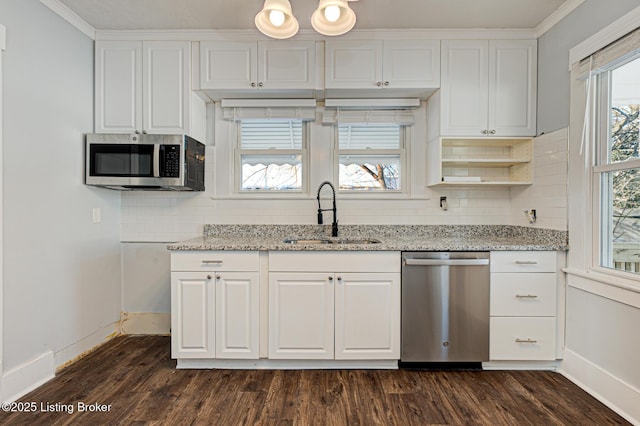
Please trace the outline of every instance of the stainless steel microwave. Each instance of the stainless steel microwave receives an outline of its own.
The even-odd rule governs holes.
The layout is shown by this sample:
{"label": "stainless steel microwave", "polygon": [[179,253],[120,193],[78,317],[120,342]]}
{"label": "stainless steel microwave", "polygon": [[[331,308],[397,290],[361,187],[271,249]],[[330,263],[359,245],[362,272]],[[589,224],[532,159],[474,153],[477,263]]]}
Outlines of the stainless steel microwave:
{"label": "stainless steel microwave", "polygon": [[85,146],[85,184],[119,190],[149,190],[204,191],[204,183],[205,145],[186,135],[115,134],[87,134]]}

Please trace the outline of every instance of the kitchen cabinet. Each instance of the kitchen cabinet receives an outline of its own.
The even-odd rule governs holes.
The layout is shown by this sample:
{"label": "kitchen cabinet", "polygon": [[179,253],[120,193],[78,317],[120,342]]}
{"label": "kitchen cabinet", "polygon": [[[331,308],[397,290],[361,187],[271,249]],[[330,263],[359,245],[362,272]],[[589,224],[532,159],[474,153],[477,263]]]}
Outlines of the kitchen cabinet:
{"label": "kitchen cabinet", "polygon": [[440,86],[440,40],[326,40],[325,45],[325,88],[330,89],[373,89],[436,88]]}
{"label": "kitchen cabinet", "polygon": [[191,92],[190,87],[190,43],[181,41],[96,41],[95,50],[95,130],[99,133],[138,133],[179,134],[190,133]]}
{"label": "kitchen cabinet", "polygon": [[532,152],[533,138],[463,138],[443,137],[434,139],[427,144],[427,186],[508,186],[531,185],[533,177]]}
{"label": "kitchen cabinet", "polygon": [[269,359],[399,360],[400,352],[400,270],[399,253],[389,252],[311,252],[270,252],[269,257]]}
{"label": "kitchen cabinet", "polygon": [[557,300],[557,290],[556,253],[551,251],[546,252],[532,251],[522,251],[518,252],[491,252],[490,336],[490,360],[527,361],[556,360]]}
{"label": "kitchen cabinet", "polygon": [[254,91],[263,90],[283,90],[316,89],[316,50],[314,41],[279,41],[200,41],[200,90],[225,90],[234,89]]}
{"label": "kitchen cabinet", "polygon": [[534,136],[536,132],[537,49],[536,40],[443,40],[442,45],[442,83],[440,96],[432,101],[440,103],[440,136],[462,136],[485,137],[508,136]]}
{"label": "kitchen cabinet", "polygon": [[257,252],[186,252],[172,254],[171,282],[172,358],[258,359],[259,355],[259,265]]}

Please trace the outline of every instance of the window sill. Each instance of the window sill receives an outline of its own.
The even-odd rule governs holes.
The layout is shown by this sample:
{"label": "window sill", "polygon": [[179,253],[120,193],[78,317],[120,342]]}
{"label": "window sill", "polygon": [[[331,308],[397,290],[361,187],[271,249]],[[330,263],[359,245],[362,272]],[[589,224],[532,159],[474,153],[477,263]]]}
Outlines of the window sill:
{"label": "window sill", "polygon": [[619,273],[602,268],[594,268],[586,271],[572,268],[564,268],[563,270],[568,276],[567,285],[611,300],[638,308],[640,308],[640,277],[637,279],[626,277],[627,274]]}

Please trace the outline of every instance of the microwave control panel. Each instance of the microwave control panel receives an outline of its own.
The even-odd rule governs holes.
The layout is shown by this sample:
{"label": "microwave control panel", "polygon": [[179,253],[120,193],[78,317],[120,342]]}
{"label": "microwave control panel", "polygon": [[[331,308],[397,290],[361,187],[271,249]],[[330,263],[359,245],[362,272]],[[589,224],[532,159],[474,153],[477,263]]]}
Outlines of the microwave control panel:
{"label": "microwave control panel", "polygon": [[180,176],[180,145],[160,145],[160,177],[179,178]]}

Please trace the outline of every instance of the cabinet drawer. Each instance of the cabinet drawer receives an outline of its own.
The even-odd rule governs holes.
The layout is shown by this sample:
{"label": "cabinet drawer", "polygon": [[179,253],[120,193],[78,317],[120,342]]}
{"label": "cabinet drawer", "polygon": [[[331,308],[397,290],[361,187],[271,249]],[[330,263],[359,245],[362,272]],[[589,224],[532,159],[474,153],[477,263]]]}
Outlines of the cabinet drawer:
{"label": "cabinet drawer", "polygon": [[171,256],[171,271],[178,271],[259,271],[259,259],[257,250],[248,252],[242,251],[194,251],[192,252],[174,252]]}
{"label": "cabinet drawer", "polygon": [[269,256],[269,270],[283,272],[396,272],[400,272],[401,260],[399,252],[376,251],[270,251]]}
{"label": "cabinet drawer", "polygon": [[556,317],[491,317],[490,322],[490,360],[554,360],[556,352],[555,348],[556,340]]}
{"label": "cabinet drawer", "polygon": [[506,251],[502,252],[491,252],[491,272],[556,272],[556,257],[557,255],[555,251]]}
{"label": "cabinet drawer", "polygon": [[521,274],[517,273],[493,273],[491,279],[490,314],[494,316],[539,316],[544,317],[556,316],[556,273]]}

